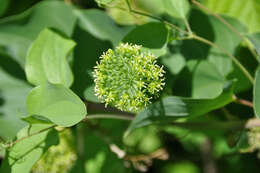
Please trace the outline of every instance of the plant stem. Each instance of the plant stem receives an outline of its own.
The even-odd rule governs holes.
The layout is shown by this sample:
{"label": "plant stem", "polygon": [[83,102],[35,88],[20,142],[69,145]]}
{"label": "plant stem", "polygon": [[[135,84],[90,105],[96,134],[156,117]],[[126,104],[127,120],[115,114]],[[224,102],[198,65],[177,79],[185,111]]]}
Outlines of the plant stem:
{"label": "plant stem", "polygon": [[[231,59],[240,69],[246,76],[251,83],[254,84],[254,79],[251,75],[246,69],[236,58],[223,48],[212,42],[211,41],[201,37],[195,34],[190,34],[193,32],[188,32],[171,23],[164,20],[158,17],[154,16],[150,14],[145,13],[134,10],[133,11],[128,0],[126,0],[127,2],[128,8],[130,11],[131,12],[141,15],[149,17],[162,22],[175,29],[179,31],[183,32],[192,38],[209,45],[218,49],[224,53],[229,57],[231,58]],[[189,24],[187,24],[188,21],[186,20],[186,25],[188,28]]]}
{"label": "plant stem", "polygon": [[[225,25],[232,31],[236,34],[242,39],[240,40],[243,40],[248,44],[248,39],[244,36],[235,28],[224,19],[224,18],[210,10],[210,9],[206,7],[199,2],[195,0],[192,0],[192,3],[208,13],[214,16],[215,17],[221,22]],[[250,45],[249,44],[248,47],[249,49],[252,54],[257,61],[259,62],[258,56],[256,52],[252,49]]]}
{"label": "plant stem", "polygon": [[134,117],[129,115],[119,114],[90,114],[84,119],[88,120],[86,119],[117,119],[130,121],[134,119]]}
{"label": "plant stem", "polygon": [[234,95],[233,96],[233,100],[234,102],[242,105],[247,106],[251,108],[253,108],[253,103],[247,100],[241,99]]}
{"label": "plant stem", "polygon": [[192,31],[189,23],[186,17],[184,17],[184,22],[189,33],[189,35],[192,35]]}
{"label": "plant stem", "polygon": [[227,55],[227,56],[231,58],[231,59],[240,69],[246,76],[251,83],[252,84],[254,84],[254,79],[251,75],[246,69],[236,58],[223,48],[216,44],[206,39],[201,37],[194,34],[192,37],[197,40],[209,45],[218,49]]}
{"label": "plant stem", "polygon": [[16,144],[28,138],[39,134],[53,128],[57,126],[58,125],[53,125],[49,127],[48,127],[33,133],[27,136],[25,136],[16,140],[12,142],[7,144],[7,147],[11,147]]}

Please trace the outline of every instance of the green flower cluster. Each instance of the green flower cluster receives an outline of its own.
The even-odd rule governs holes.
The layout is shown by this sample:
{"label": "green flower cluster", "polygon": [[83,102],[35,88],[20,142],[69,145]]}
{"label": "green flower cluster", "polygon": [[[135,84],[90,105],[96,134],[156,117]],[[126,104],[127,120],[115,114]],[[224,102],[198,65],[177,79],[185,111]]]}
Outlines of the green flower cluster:
{"label": "green flower cluster", "polygon": [[137,45],[127,44],[129,43],[123,44],[122,42],[114,51],[110,49],[106,52],[100,57],[100,62],[96,65],[94,70],[95,86],[95,92],[99,99],[100,99],[108,105],[109,104],[114,106],[123,111],[138,112],[150,103],[152,98],[159,96],[159,91],[163,90],[164,82],[164,72],[163,68],[156,64],[156,57],[150,52],[141,52],[141,46]]}

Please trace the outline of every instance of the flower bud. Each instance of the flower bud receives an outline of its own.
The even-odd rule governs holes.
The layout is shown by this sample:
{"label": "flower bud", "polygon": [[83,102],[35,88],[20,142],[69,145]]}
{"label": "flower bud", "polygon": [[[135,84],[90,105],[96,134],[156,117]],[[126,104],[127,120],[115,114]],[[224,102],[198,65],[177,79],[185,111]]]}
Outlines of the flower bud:
{"label": "flower bud", "polygon": [[111,105],[123,111],[138,112],[150,103],[152,98],[155,98],[159,96],[159,92],[163,89],[164,83],[164,72],[163,68],[156,64],[156,57],[152,53],[148,52],[141,52],[141,46],[124,43],[126,44],[121,43],[114,51],[110,49],[106,52],[100,57],[100,61],[95,67],[93,72],[95,80],[95,92],[99,99],[107,105]]}

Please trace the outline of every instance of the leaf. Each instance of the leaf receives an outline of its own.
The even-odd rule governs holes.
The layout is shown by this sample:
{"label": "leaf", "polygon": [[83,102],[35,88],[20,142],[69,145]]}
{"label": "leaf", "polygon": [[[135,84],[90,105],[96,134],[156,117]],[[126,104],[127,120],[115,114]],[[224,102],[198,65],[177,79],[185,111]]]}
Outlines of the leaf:
{"label": "leaf", "polygon": [[9,57],[10,56],[0,54],[0,137],[6,140],[10,140],[14,138],[18,131],[27,124],[21,120],[20,121],[20,117],[27,114],[25,102],[26,97],[30,91],[32,87],[25,81],[25,76],[24,72],[19,65],[19,64]]}
{"label": "leaf", "polygon": [[38,35],[40,31],[47,27],[56,29],[63,32],[67,36],[72,35],[73,29],[75,25],[76,19],[75,15],[73,15],[72,10],[72,6],[67,5],[61,1],[43,1],[38,3],[30,9],[22,13],[8,18],[0,19],[0,45],[4,46],[8,51],[9,55],[13,58],[18,61],[21,66],[24,66],[25,62],[25,59],[28,49],[33,41],[35,40]]}
{"label": "leaf", "polygon": [[42,116],[36,115],[31,115],[33,116],[22,117],[21,119],[25,121],[30,124],[53,124],[50,120]]}
{"label": "leaf", "polygon": [[175,53],[165,56],[162,57],[161,60],[163,64],[163,65],[167,67],[171,73],[176,75],[177,74],[185,67],[186,62],[183,56],[179,53],[175,52]]}
{"label": "leaf", "polygon": [[104,5],[108,4],[114,0],[95,0],[96,2],[96,3]]}
{"label": "leaf", "polygon": [[253,100],[254,110],[257,117],[260,118],[260,67],[259,67],[256,72],[255,78],[254,89]]}
{"label": "leaf", "polygon": [[259,20],[260,16],[260,5],[259,0],[238,0],[240,1],[234,0],[205,0],[207,1],[203,1],[206,6],[212,10],[217,13],[228,15],[230,16],[238,19],[249,27],[249,30],[251,33],[255,32],[260,31],[260,24]]}
{"label": "leaf", "polygon": [[[213,16],[210,16],[209,18],[213,28],[212,27],[214,34],[214,43],[220,46],[233,55],[235,54],[237,48],[241,42],[242,41],[240,37],[235,33],[232,31],[221,22]],[[211,63],[215,64],[215,65],[219,71],[223,76],[227,76],[233,69],[238,67],[235,64],[234,67],[233,67],[231,58],[224,54],[223,52],[216,48],[213,47],[210,49],[210,53],[208,59],[209,59]],[[237,20],[233,18],[223,16],[224,19],[237,30],[241,33],[245,33],[247,32],[247,28],[241,23]]]}
{"label": "leaf", "polygon": [[223,87],[225,83],[225,79],[218,71],[215,66],[207,61],[203,61],[199,63],[194,72],[193,79],[192,97],[195,98],[214,98],[221,94]]}
{"label": "leaf", "polygon": [[76,44],[72,40],[66,39],[48,29],[44,29],[39,35],[32,45],[27,55],[26,60],[25,69],[27,80],[31,83],[35,85],[39,85],[44,84],[48,82],[55,84],[62,84],[67,87],[70,87],[73,81],[73,76],[66,58],[69,52],[73,49]]}
{"label": "leaf", "polygon": [[[54,130],[47,130],[43,132],[35,135],[34,135],[19,142],[10,148],[11,149],[7,151],[7,154],[0,170],[0,172],[11,173],[29,173],[32,167],[48,148],[52,145],[57,145],[58,143],[58,133]],[[46,125],[38,124],[36,125],[32,125],[32,126],[29,130],[29,126],[28,126],[24,128],[17,134],[17,138],[20,139],[24,137],[28,136],[28,131],[30,134],[38,132],[44,129],[50,127],[50,125]]]}
{"label": "leaf", "polygon": [[5,13],[8,8],[10,1],[8,0],[2,0],[1,2],[0,11],[0,15],[1,17],[4,13],[5,15]]}
{"label": "leaf", "polygon": [[255,33],[251,35],[248,36],[249,39],[253,44],[257,53],[258,53],[259,59],[260,62],[260,31],[259,33]]}
{"label": "leaf", "polygon": [[115,23],[104,11],[93,9],[89,10],[75,10],[74,13],[77,17],[79,19],[79,23],[80,27],[81,27],[89,32],[94,36],[99,39],[104,40],[108,40],[112,42],[114,46],[117,46],[128,30],[127,29],[126,31],[124,27],[118,27]]}
{"label": "leaf", "polygon": [[144,49],[148,49],[152,51],[156,56],[160,56],[166,53],[166,48],[168,33],[168,31],[164,24],[160,23],[152,22],[137,27],[130,32],[123,38],[123,42],[127,43],[126,42],[139,45],[142,45]]}
{"label": "leaf", "polygon": [[125,134],[126,137],[129,134],[134,130],[138,128],[153,124],[157,124],[168,123],[172,122],[175,119],[181,117],[192,117],[202,115],[206,113],[221,107],[231,102],[232,98],[233,84],[229,82],[225,85],[222,94],[217,97],[213,99],[200,99],[186,98],[174,96],[169,96],[162,99],[149,106],[137,115],[128,128]]}
{"label": "leaf", "polygon": [[82,120],[86,115],[86,108],[85,104],[81,101],[79,97],[73,93],[70,89],[66,88],[62,85],[58,84],[44,84],[46,85],[41,85],[33,89],[28,96],[26,103],[27,108],[29,116],[34,115],[39,115],[44,117],[48,119],[54,123],[61,126],[72,126],[76,124]]}
{"label": "leaf", "polygon": [[164,2],[165,10],[168,14],[174,17],[181,18],[185,18],[190,9],[190,5],[188,1],[189,0],[161,0]]}

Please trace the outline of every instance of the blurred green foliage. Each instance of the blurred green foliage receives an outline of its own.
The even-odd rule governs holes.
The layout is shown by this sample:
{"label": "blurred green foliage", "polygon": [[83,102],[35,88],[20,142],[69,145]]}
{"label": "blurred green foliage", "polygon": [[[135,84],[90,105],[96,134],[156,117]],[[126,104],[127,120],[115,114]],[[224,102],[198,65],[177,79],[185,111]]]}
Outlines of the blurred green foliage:
{"label": "blurred green foliage", "polygon": [[[195,173],[215,171],[223,173],[235,172],[240,173],[248,172],[259,173],[259,128],[243,128],[246,121],[259,115],[260,106],[259,97],[260,92],[259,87],[260,4],[259,0],[199,0],[201,4],[218,14],[237,31],[240,35],[218,19],[187,0],[86,0],[23,0],[19,1],[1,0],[0,7],[0,173],[29,173],[32,167],[34,173],[44,172],[75,173],[133,173],[138,172],[161,173]],[[159,98],[136,116],[132,122],[123,120],[109,119],[94,119],[95,116],[101,118],[111,115],[118,118],[111,107],[105,108],[95,96],[94,89],[93,69],[103,52],[110,48],[114,49],[121,42],[128,42],[143,45],[144,49],[152,52],[159,57],[159,62],[166,72],[166,85]],[[235,57],[255,79],[253,85],[238,66],[231,60],[230,55]],[[234,96],[252,101],[254,109],[235,103]],[[187,22],[193,34],[209,40],[212,44],[206,44],[187,35]],[[70,126],[62,130],[48,129],[41,133],[36,133],[53,125]],[[26,138],[17,144],[11,142],[24,137]],[[173,29],[169,23],[176,25],[180,29]],[[88,116],[93,118],[85,118],[86,111],[84,105],[87,107]],[[218,46],[222,47],[228,54],[222,51]],[[32,84],[37,85],[33,90]],[[30,64],[34,71],[30,70]],[[130,10],[127,1],[131,6]]]}

